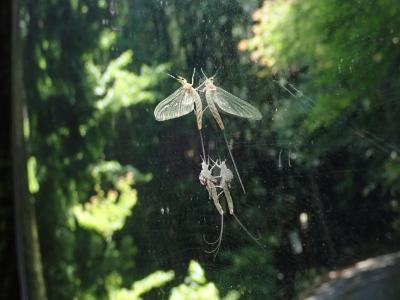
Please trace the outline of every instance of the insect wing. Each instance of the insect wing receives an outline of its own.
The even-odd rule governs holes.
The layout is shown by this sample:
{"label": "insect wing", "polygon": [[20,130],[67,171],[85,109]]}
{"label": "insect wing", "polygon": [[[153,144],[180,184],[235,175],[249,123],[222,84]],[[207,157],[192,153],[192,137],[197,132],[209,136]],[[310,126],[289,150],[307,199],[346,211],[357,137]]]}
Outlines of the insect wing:
{"label": "insect wing", "polygon": [[215,95],[214,100],[220,109],[227,113],[241,117],[254,120],[261,120],[262,116],[259,110],[247,102],[237,97],[222,89],[223,88],[216,87]]}
{"label": "insect wing", "polygon": [[182,87],[172,94],[158,104],[154,111],[155,118],[159,121],[163,121],[179,117],[185,115],[189,113],[193,110],[194,106],[194,102],[192,97]]}

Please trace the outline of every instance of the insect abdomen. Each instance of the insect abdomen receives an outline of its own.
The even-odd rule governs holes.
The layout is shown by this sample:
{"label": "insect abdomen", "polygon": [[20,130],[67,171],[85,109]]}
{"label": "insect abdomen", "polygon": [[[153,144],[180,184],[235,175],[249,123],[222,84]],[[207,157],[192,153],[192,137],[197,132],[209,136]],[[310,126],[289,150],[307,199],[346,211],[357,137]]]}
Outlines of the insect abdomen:
{"label": "insect abdomen", "polygon": [[224,130],[224,125],[221,117],[216,107],[214,99],[215,97],[215,90],[207,90],[206,93],[206,98],[208,106],[213,116],[218,124],[220,128],[220,129]]}
{"label": "insect abdomen", "polygon": [[195,110],[197,124],[198,130],[201,130],[202,128],[202,112],[203,114],[202,108],[202,104],[200,96],[199,96],[196,91],[194,96]]}

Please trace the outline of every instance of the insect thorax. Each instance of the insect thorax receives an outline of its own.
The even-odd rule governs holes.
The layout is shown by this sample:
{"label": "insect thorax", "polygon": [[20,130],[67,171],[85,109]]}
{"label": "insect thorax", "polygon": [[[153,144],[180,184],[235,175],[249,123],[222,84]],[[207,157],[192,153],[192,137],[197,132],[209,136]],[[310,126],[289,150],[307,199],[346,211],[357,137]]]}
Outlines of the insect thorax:
{"label": "insect thorax", "polygon": [[216,90],[216,86],[214,84],[212,79],[207,79],[205,82],[206,90]]}
{"label": "insect thorax", "polygon": [[183,85],[184,90],[188,93],[192,93],[193,91],[193,89],[192,84],[188,83],[185,81],[185,83]]}

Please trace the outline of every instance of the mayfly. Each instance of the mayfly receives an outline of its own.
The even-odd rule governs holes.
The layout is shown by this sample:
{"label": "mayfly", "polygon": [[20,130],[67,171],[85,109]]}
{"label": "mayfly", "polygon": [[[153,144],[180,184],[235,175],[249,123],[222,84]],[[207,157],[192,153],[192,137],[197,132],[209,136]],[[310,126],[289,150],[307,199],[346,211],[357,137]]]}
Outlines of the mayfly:
{"label": "mayfly", "polygon": [[216,177],[221,179],[220,180],[218,187],[222,189],[222,191],[218,196],[218,197],[223,193],[227,202],[229,210],[230,215],[234,217],[236,221],[241,227],[248,235],[250,237],[261,247],[265,247],[263,245],[259,243],[258,238],[254,237],[235,214],[234,212],[234,208],[233,201],[230,191],[231,185],[231,181],[232,181],[234,177],[232,172],[227,166],[225,161],[219,162],[217,161],[215,164],[220,171],[219,176]]}
{"label": "mayfly", "polygon": [[[226,165],[225,161],[218,162],[220,161],[215,162],[211,160],[214,163],[210,169],[209,163],[210,157],[207,163],[203,158],[202,163],[202,169],[199,176],[200,183],[205,186],[209,194],[209,198],[213,200],[215,206],[221,217],[221,223],[220,232],[218,238],[215,242],[209,243],[212,244],[218,243],[214,250],[206,252],[211,253],[215,252],[214,257],[215,258],[219,250],[222,240],[224,224],[224,215],[225,213],[220,203],[219,198],[222,194],[224,194],[229,210],[229,214],[233,216],[237,222],[242,228],[257,244],[263,248],[264,246],[260,244],[257,238],[252,235],[249,231],[234,213],[234,209],[233,200],[230,191],[231,186],[231,182],[234,177],[232,172]],[[213,175],[213,170],[216,166],[219,171],[218,174]],[[223,189],[220,193],[217,192],[217,188]]]}
{"label": "mayfly", "polygon": [[215,252],[214,257],[215,258],[221,245],[224,225],[224,211],[219,201],[219,197],[217,191],[217,177],[212,174],[213,170],[216,166],[215,162],[211,169],[209,165],[210,157],[206,163],[205,158],[202,158],[202,169],[199,176],[199,180],[201,184],[205,186],[207,190],[209,195],[209,199],[212,199],[221,217],[221,223],[219,236],[216,242],[211,243],[214,244],[218,241],[216,248],[212,251],[208,253]]}
{"label": "mayfly", "polygon": [[191,83],[187,82],[185,78],[178,76],[176,77],[170,74],[167,74],[171,77],[177,80],[182,86],[177,90],[157,105],[154,111],[154,115],[157,121],[162,121],[169,120],[183,116],[193,111],[194,110],[195,112],[197,127],[200,133],[203,154],[205,157],[205,152],[203,140],[201,132],[202,126],[202,116],[203,112],[202,107],[202,102],[200,96],[195,88],[193,88],[195,69],[194,69]]}
{"label": "mayfly", "polygon": [[222,130],[227,147],[233,164],[241,186],[244,193],[246,193],[245,189],[240,176],[234,159],[227,140],[225,133],[225,127],[221,117],[219,113],[218,108],[224,112],[232,115],[253,120],[260,120],[262,116],[259,110],[247,102],[233,95],[221,88],[216,86],[214,83],[214,77],[215,75],[209,78],[204,74],[203,70],[201,70],[206,79],[200,86],[205,86],[201,91],[205,91],[205,96],[208,107],[221,130]]}

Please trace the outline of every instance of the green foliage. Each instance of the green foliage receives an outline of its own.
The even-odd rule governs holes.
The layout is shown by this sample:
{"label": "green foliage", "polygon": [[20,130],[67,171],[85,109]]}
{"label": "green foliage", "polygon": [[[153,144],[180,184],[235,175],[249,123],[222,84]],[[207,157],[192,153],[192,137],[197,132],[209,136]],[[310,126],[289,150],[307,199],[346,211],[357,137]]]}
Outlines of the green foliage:
{"label": "green foliage", "polygon": [[155,98],[155,92],[148,89],[154,87],[156,82],[160,79],[160,75],[165,71],[166,65],[160,65],[155,68],[151,68],[147,66],[142,66],[140,74],[136,74],[127,70],[127,66],[132,63],[133,54],[131,50],[127,50],[114,60],[110,61],[107,67],[103,73],[101,71],[102,66],[96,66],[92,61],[88,61],[86,67],[89,75],[95,83],[94,94],[100,98],[95,105],[101,111],[105,111],[115,113],[122,109],[139,103],[143,101],[148,101],[153,102]]}
{"label": "green foliage", "polygon": [[146,293],[155,288],[158,288],[164,285],[168,282],[175,278],[174,272],[172,271],[164,272],[166,271],[156,271],[142,279],[133,283],[131,289],[121,288],[118,287],[122,281],[121,277],[115,273],[111,274],[107,279],[107,283],[108,297],[109,300],[138,300],[142,299],[142,295]]}
{"label": "green foliage", "polygon": [[[122,230],[137,201],[137,191],[131,187],[131,183],[144,183],[152,179],[151,174],[143,174],[127,163],[123,165],[105,158],[105,147],[113,136],[112,119],[121,110],[144,101],[153,101],[156,94],[153,90],[164,67],[142,67],[141,74],[137,75],[129,70],[132,60],[132,52],[128,50],[114,58],[110,57],[109,52],[116,35],[98,25],[97,20],[107,11],[107,7],[91,1],[78,1],[67,3],[42,2],[32,7],[27,2],[21,11],[21,18],[24,22],[29,19],[31,23],[25,31],[26,59],[30,63],[25,65],[24,80],[27,87],[27,102],[29,109],[29,125],[24,123],[30,153],[32,158],[28,165],[30,185],[37,207],[40,239],[44,265],[44,272],[49,299],[71,299],[76,297],[105,298],[103,280],[115,267],[125,280],[132,279],[133,257],[137,250],[130,235],[114,237],[116,231]],[[63,26],[53,25],[53,21],[62,19]],[[80,226],[90,230],[82,230],[76,226],[75,218]],[[101,88],[103,94],[96,93]]]}
{"label": "green foliage", "polygon": [[37,165],[36,158],[32,156],[32,157],[29,158],[27,162],[27,167],[28,185],[29,191],[32,195],[33,194],[38,192],[40,187],[37,178]]}
{"label": "green foliage", "polygon": [[[196,5],[189,1],[87,1],[56,2],[39,0],[33,4],[24,0],[20,13],[20,23],[24,41],[24,76],[28,116],[24,125],[29,154],[28,169],[30,189],[36,208],[48,299],[161,299],[168,288],[170,299],[222,299],[269,299],[291,299],[310,284],[320,271],[375,253],[393,248],[400,231],[398,195],[400,184],[398,121],[400,88],[398,74],[400,5],[395,1],[350,1],[284,0],[267,1],[256,11],[259,1],[204,1]],[[194,67],[202,67],[210,74],[220,67],[216,80],[222,86],[260,108],[264,120],[254,123],[224,115],[228,135],[248,192],[245,198],[233,188],[236,212],[252,233],[259,233],[265,249],[251,243],[233,220],[227,218],[222,247],[216,259],[204,253],[203,237],[215,234],[215,210],[197,180],[201,153],[193,115],[161,123],[154,120],[153,107],[180,85],[163,72],[189,77]],[[228,157],[224,142],[205,111],[204,123],[205,139],[211,152]],[[304,252],[292,253],[290,232],[298,232]],[[300,214],[309,216],[306,223],[299,222]],[[186,261],[191,261],[186,275]],[[185,278],[183,283],[175,282],[178,278]]]}
{"label": "green foliage", "polygon": [[260,299],[264,297],[269,298],[273,298],[276,291],[276,284],[274,280],[265,280],[265,278],[272,279],[278,271],[271,264],[273,251],[272,250],[276,244],[271,238],[268,244],[268,248],[262,249],[256,245],[253,245],[241,248],[233,254],[225,255],[229,262],[230,267],[222,272],[224,278],[228,286],[236,287],[238,295],[248,295],[256,299]]}
{"label": "green foliage", "polygon": [[119,230],[124,226],[126,218],[131,215],[131,211],[137,201],[137,192],[130,187],[133,182],[133,173],[129,173],[124,177],[120,177],[117,182],[116,186],[116,190],[111,189],[106,193],[100,189],[98,190],[96,195],[91,197],[89,203],[75,205],[72,209],[75,216],[80,226],[96,231],[104,237],[109,240],[115,231]]}
{"label": "green foliage", "polygon": [[[398,50],[399,32],[394,29],[400,26],[399,18],[393,16],[400,14],[400,5],[394,1],[336,1],[300,0],[290,1],[279,0],[266,2],[252,15],[255,22],[252,37],[239,43],[240,50],[250,50],[250,57],[259,67],[258,74],[263,77],[272,77],[286,100],[281,97],[273,98],[271,105],[275,111],[271,126],[277,136],[277,145],[281,146],[279,157],[288,149],[296,167],[296,174],[287,173],[288,190],[279,194],[296,199],[295,210],[312,211],[311,215],[320,216],[314,219],[314,233],[319,226],[323,237],[328,235],[324,245],[335,244],[337,254],[351,245],[351,256],[363,256],[382,235],[382,231],[392,232],[393,238],[384,239],[387,244],[395,243],[399,215],[397,201],[390,200],[397,192],[400,185],[398,160],[399,142],[396,126],[400,109],[397,101],[400,90],[395,68],[400,58]],[[311,269],[295,275],[296,289],[303,290],[315,270]],[[330,258],[335,256],[333,246],[329,249],[318,253],[324,257],[322,266],[330,265]],[[302,232],[309,243],[315,243],[319,239],[312,236],[311,230]],[[339,230],[344,221],[349,229]],[[290,217],[286,214],[284,224],[288,224]],[[346,261],[347,257],[338,254],[339,259]],[[296,281],[303,277],[303,282]]]}
{"label": "green foliage", "polygon": [[[219,292],[214,283],[210,282],[207,282],[204,271],[198,262],[193,260],[189,262],[188,275],[185,279],[183,283],[178,286],[173,288],[171,292],[169,300],[220,300]],[[238,293],[234,291],[230,291],[227,296],[222,299],[229,300],[234,300],[239,298]]]}
{"label": "green foliage", "polygon": [[[307,68],[311,79],[305,91],[320,91],[315,94],[314,103],[305,122],[305,126],[312,131],[324,126],[330,126],[347,111],[352,111],[351,107],[358,106],[364,102],[373,102],[363,109],[368,113],[372,111],[380,104],[379,96],[376,92],[393,79],[384,75],[392,73],[393,63],[397,58],[393,51],[396,47],[396,34],[392,29],[398,25],[398,18],[392,17],[400,12],[399,5],[392,1],[382,1],[378,4],[373,2],[323,1],[312,0],[306,1],[289,1],[279,0],[265,3],[261,9],[254,14],[254,18],[257,23],[253,30],[256,34],[253,38],[242,42],[242,48],[252,51],[252,58],[267,66],[272,73],[279,72],[283,73],[294,72]],[[383,44],[370,42],[376,40],[382,40]],[[332,88],[336,89],[334,93],[326,92]],[[368,76],[373,73],[377,76]]]}

